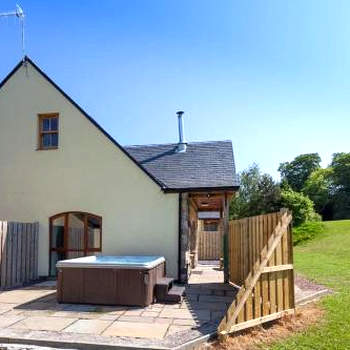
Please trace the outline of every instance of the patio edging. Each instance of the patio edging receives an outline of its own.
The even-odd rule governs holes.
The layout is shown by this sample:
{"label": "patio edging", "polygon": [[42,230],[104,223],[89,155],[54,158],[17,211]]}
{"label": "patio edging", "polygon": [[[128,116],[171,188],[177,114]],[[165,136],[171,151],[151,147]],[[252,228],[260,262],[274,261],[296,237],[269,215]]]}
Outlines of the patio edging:
{"label": "patio edging", "polygon": [[173,347],[165,346],[161,346],[149,345],[151,346],[139,345],[116,344],[100,343],[79,342],[60,340],[53,340],[17,337],[5,336],[0,336],[0,344],[18,344],[50,347],[62,349],[87,350],[129,350],[133,349],[138,350],[184,350],[193,349],[194,347],[211,339],[217,335],[217,331],[209,333],[188,341],[180,345]]}
{"label": "patio edging", "polygon": [[172,350],[170,349],[183,350],[192,349],[197,345],[202,343],[210,339],[216,335],[216,325],[212,323],[208,323],[201,327],[187,331],[181,331],[168,336],[162,339],[135,338],[127,337],[105,337],[98,335],[93,336],[81,333],[67,333],[63,335],[52,331],[31,331],[16,329],[4,329],[0,330],[0,343],[7,344],[21,344],[51,347],[63,349],[86,350],[102,350],[106,349],[113,350],[129,350],[133,349],[142,350]]}

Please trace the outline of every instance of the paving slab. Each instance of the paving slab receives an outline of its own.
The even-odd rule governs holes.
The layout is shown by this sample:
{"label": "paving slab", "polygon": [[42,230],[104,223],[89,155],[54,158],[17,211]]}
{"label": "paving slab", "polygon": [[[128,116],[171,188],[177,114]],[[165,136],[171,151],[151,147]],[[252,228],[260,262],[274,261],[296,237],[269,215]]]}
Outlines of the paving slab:
{"label": "paving slab", "polygon": [[222,311],[212,311],[211,314],[211,320],[213,321],[220,320],[224,317],[225,313]]}
{"label": "paving slab", "polygon": [[98,306],[97,305],[93,305],[75,304],[62,304],[64,305],[63,308],[64,311],[81,312],[95,312],[98,308]]}
{"label": "paving slab", "polygon": [[133,316],[125,316],[123,315],[118,318],[118,321],[125,322],[129,322],[146,323],[153,323],[155,320],[155,318],[153,317]]}
{"label": "paving slab", "polygon": [[80,333],[97,334],[101,334],[106,328],[112,324],[112,321],[100,320],[79,320],[66,327],[62,332]]}
{"label": "paving slab", "polygon": [[141,316],[144,317],[156,317],[158,316],[160,312],[154,311],[146,311],[142,312]]}
{"label": "paving slab", "polygon": [[127,306],[98,306],[96,310],[96,312],[112,314],[122,314],[129,309]]}
{"label": "paving slab", "polygon": [[224,296],[206,295],[200,295],[199,298],[199,302],[207,302],[214,303],[221,302],[230,303],[235,299],[229,296]]}
{"label": "paving slab", "polygon": [[171,309],[167,310],[163,310],[160,314],[159,317],[170,318],[180,319],[201,320],[210,320],[210,311],[208,310],[198,310],[191,312],[189,310],[183,309]]}
{"label": "paving slab", "polygon": [[43,297],[47,295],[55,293],[54,291],[50,290],[43,290],[37,289],[31,290],[17,289],[19,290],[14,290],[2,292],[0,294],[0,303],[4,303],[17,304],[17,305],[26,303]]}
{"label": "paving slab", "polygon": [[1,315],[3,316],[7,316],[5,317],[11,316],[15,316],[23,314],[25,312],[22,310],[13,309],[9,311],[4,314]]}
{"label": "paving slab", "polygon": [[106,336],[131,337],[136,337],[151,338],[162,339],[165,335],[168,328],[168,324],[144,323],[122,322],[116,321],[102,333]]}
{"label": "paving slab", "polygon": [[33,316],[35,317],[29,317],[25,318],[11,326],[11,328],[30,330],[54,331],[61,331],[69,325],[78,319],[70,318],[54,317],[50,316],[46,317],[39,317]]}
{"label": "paving slab", "polygon": [[154,321],[155,323],[166,324],[172,324],[174,320],[173,318],[164,318],[158,317],[157,318],[156,317]]}
{"label": "paving slab", "polygon": [[17,304],[0,304],[0,314],[3,314],[13,309],[13,307],[17,306],[15,305]]}
{"label": "paving slab", "polygon": [[22,309],[21,311],[23,312],[20,314],[26,317],[37,316],[49,316],[54,314],[55,312],[56,311],[48,310],[34,310],[26,311]]}
{"label": "paving slab", "polygon": [[114,321],[118,319],[120,316],[121,315],[108,314],[104,314],[97,319],[99,320]]}
{"label": "paving slab", "polygon": [[15,315],[11,316],[10,315],[8,316],[0,316],[0,328],[5,328],[15,324],[16,323],[24,319],[25,318],[19,315]]}
{"label": "paving slab", "polygon": [[189,319],[193,319],[193,316],[191,312],[185,309],[165,309],[160,312],[159,317],[166,318],[174,318]]}
{"label": "paving slab", "polygon": [[171,325],[168,330],[167,333],[167,335],[170,335],[181,331],[185,331],[191,329],[192,327],[188,325]]}
{"label": "paving slab", "polygon": [[174,304],[165,304],[163,308],[164,309],[179,309],[181,304],[180,303],[176,303]]}
{"label": "paving slab", "polygon": [[140,316],[141,314],[144,310],[142,309],[136,309],[134,310],[129,310],[125,311],[123,315],[126,316]]}
{"label": "paving slab", "polygon": [[100,317],[101,315],[100,313],[88,312],[84,312],[64,311],[57,311],[52,314],[53,317],[71,318],[84,319],[96,319]]}
{"label": "paving slab", "polygon": [[224,302],[218,301],[220,302],[204,302],[190,301],[186,301],[181,305],[181,309],[196,310],[220,310],[225,311],[227,308],[227,304]]}
{"label": "paving slab", "polygon": [[52,288],[54,289],[56,287],[57,283],[55,280],[49,280],[41,282],[35,284],[31,286],[25,287],[25,289],[42,288]]}
{"label": "paving slab", "polygon": [[173,321],[173,325],[177,325],[190,326],[196,326],[198,323],[199,322],[194,320],[188,319],[174,319]]}

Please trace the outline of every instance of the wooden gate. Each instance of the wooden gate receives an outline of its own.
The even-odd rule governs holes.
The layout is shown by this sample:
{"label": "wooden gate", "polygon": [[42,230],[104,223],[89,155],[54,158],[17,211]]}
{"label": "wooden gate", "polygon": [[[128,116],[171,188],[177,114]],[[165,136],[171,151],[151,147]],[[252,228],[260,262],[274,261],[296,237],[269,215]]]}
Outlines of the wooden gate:
{"label": "wooden gate", "polygon": [[219,260],[223,255],[223,236],[222,229],[218,231],[198,231],[199,236],[198,251],[198,260]]}
{"label": "wooden gate", "polygon": [[280,212],[237,220],[230,222],[228,242],[229,250],[229,281],[240,288],[236,298],[227,311],[218,328],[219,335],[223,335],[250,327],[279,318],[288,313],[294,312],[294,284],[291,223],[292,219],[291,213],[286,210],[281,210]]}

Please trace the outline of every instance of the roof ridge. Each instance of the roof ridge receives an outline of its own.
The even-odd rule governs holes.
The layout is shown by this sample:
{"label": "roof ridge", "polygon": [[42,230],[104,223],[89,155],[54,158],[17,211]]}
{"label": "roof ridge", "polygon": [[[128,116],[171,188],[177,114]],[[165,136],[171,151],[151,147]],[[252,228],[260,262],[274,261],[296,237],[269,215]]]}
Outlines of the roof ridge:
{"label": "roof ridge", "polygon": [[[143,147],[162,146],[169,146],[173,145],[175,146],[179,143],[176,142],[172,143],[167,143],[149,144],[124,145],[123,148]],[[201,144],[220,143],[218,142],[222,143],[226,142],[227,143],[232,143],[232,140],[228,139],[224,140],[217,140],[199,141],[195,141],[187,142],[187,144]]]}

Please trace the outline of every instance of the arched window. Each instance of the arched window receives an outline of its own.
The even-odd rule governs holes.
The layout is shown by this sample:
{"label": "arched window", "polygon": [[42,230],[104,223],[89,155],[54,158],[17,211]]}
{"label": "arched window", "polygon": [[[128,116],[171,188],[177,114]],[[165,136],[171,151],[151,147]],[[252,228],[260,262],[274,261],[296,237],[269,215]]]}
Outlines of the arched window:
{"label": "arched window", "polygon": [[67,259],[90,255],[94,255],[96,252],[100,252],[102,248],[102,217],[93,214],[81,212],[67,212],[65,213],[58,214],[50,218],[50,269],[49,273],[52,277],[56,275],[56,265],[57,261]]}

